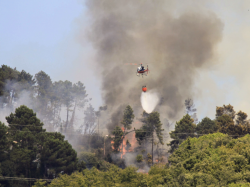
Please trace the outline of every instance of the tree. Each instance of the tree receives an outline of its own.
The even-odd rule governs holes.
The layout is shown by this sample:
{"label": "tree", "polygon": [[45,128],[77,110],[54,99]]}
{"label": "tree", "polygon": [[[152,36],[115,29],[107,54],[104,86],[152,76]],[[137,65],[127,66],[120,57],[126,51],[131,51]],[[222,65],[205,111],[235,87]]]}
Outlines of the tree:
{"label": "tree", "polygon": [[142,142],[146,140],[146,138],[150,136],[151,134],[149,128],[147,124],[147,119],[149,115],[149,114],[144,111],[143,112],[142,117],[143,118],[139,119],[142,123],[143,124],[141,128],[139,129],[135,129],[135,136],[140,146],[142,143]]}
{"label": "tree", "polygon": [[143,124],[141,128],[139,129],[135,129],[135,136],[139,144],[148,137],[154,136],[153,135],[154,131],[155,132],[158,138],[160,143],[163,144],[162,130],[163,131],[165,130],[163,129],[162,128],[162,124],[160,120],[160,115],[158,112],[154,112],[150,114],[148,114],[144,111],[140,120]]}
{"label": "tree", "polygon": [[218,126],[216,122],[207,117],[206,117],[202,119],[202,121],[197,124],[196,130],[198,134],[205,134],[214,133],[218,131]]}
{"label": "tree", "polygon": [[179,144],[181,144],[183,141],[189,137],[194,137],[195,135],[195,131],[196,125],[194,124],[194,120],[187,114],[178,122],[176,122],[175,129],[175,130],[169,133],[171,138],[174,139],[167,145],[169,145],[171,149],[168,151],[171,153],[176,149],[178,148]]}
{"label": "tree", "polygon": [[52,94],[50,98],[51,110],[52,119],[52,123],[53,127],[61,127],[61,129],[63,125],[61,117],[61,111],[63,104],[63,90],[64,88],[63,81],[57,81],[53,83],[52,88]]}
{"label": "tree", "polygon": [[147,164],[150,166],[151,165],[153,160],[152,159],[152,155],[149,153],[148,152],[146,159]]}
{"label": "tree", "polygon": [[36,100],[35,109],[39,114],[43,122],[47,123],[52,120],[52,115],[50,114],[54,114],[51,112],[50,103],[50,98],[51,98],[53,93],[52,90],[52,83],[51,79],[49,75],[42,71],[41,71],[35,75],[36,83],[37,83],[35,91],[36,93]]}
{"label": "tree", "polygon": [[119,148],[123,140],[123,133],[122,129],[118,126],[116,126],[114,130],[113,129],[112,133],[115,137],[113,138],[114,144],[113,142],[114,152],[116,152],[116,153],[120,151],[120,148]]}
{"label": "tree", "polygon": [[21,73],[18,74],[17,81],[18,85],[17,83],[16,87],[18,91],[18,93],[19,93],[24,90],[29,91],[31,91],[31,94],[33,94],[34,87],[36,82],[32,75],[23,70],[22,69]]}
{"label": "tree", "polygon": [[231,116],[227,115],[228,114],[223,114],[223,115],[218,117],[216,121],[217,121],[217,124],[219,128],[219,132],[230,135],[235,135],[235,127],[234,122]]}
{"label": "tree", "polygon": [[128,105],[125,110],[123,116],[123,120],[122,118],[121,124],[123,124],[124,128],[124,130],[129,129],[127,130],[131,129],[131,125],[133,121],[134,117],[133,110],[130,105]]}
{"label": "tree", "polygon": [[[8,176],[32,178],[37,178],[47,176],[53,177],[50,175],[52,174],[56,176],[62,171],[66,173],[70,174],[76,169],[77,163],[77,157],[76,153],[68,142],[64,140],[64,136],[59,133],[47,133],[43,128],[43,123],[38,119],[33,111],[27,107],[22,105],[14,111],[16,113],[11,113],[6,119],[9,125],[9,129],[0,124],[1,132],[4,133],[0,140],[5,143],[8,149],[3,153],[6,153],[7,157],[1,164],[2,166],[2,173],[4,176]],[[14,182],[11,186],[15,186]],[[2,149],[5,149],[4,145]],[[24,186],[28,186],[25,183]],[[1,155],[1,149],[0,152]]]}
{"label": "tree", "polygon": [[[57,124],[60,124],[61,127],[62,125],[60,116],[61,108],[63,105],[66,109],[66,120],[64,124],[65,130],[66,131],[67,131],[69,126],[71,125],[70,122],[69,116],[72,109],[71,109],[75,101],[75,107],[78,106],[78,100],[80,104],[81,103],[80,100],[82,99],[75,99],[74,96],[78,95],[75,93],[79,92],[80,88],[76,88],[77,86],[74,89],[72,82],[65,80],[67,81],[63,81],[59,80],[61,81],[55,82],[53,84],[53,93],[50,97],[51,104],[52,110],[51,114],[52,113]],[[74,116],[73,114],[71,119],[74,121]],[[85,87],[81,88],[84,89],[84,88]]]}
{"label": "tree", "polygon": [[96,157],[94,153],[88,152],[81,152],[79,156],[79,160],[84,162],[87,168],[91,169],[93,166],[97,167],[98,162],[98,158]]}
{"label": "tree", "polygon": [[0,121],[0,163],[7,159],[8,149],[10,145],[9,144],[8,137],[7,133],[8,135],[8,130],[9,128],[2,123]]}
{"label": "tree", "polygon": [[171,163],[171,167],[160,174],[163,177],[167,175],[165,184],[169,186],[173,183],[180,186],[224,186],[229,186],[229,184],[240,184],[241,183],[250,185],[248,184],[249,179],[245,176],[250,172],[245,168],[248,168],[249,163],[248,161],[250,148],[249,150],[250,136],[248,135],[238,139],[233,139],[227,135],[220,133],[216,133],[194,138],[190,138],[183,142],[179,147],[169,158],[169,162]]}
{"label": "tree", "polygon": [[149,128],[148,129],[151,133],[152,135],[155,132],[157,136],[159,141],[163,146],[164,143],[163,142],[162,131],[164,131],[164,129],[162,129],[162,124],[160,120],[160,114],[157,112],[152,112],[154,113],[150,113],[147,119],[147,123]]}
{"label": "tree", "polygon": [[[124,139],[125,134],[125,130],[129,129],[127,130],[131,129],[131,125],[133,121],[134,117],[133,110],[130,105],[128,105],[125,110],[123,116],[123,120],[122,118],[121,124],[123,124],[124,130],[123,134],[124,134],[122,139]],[[122,152],[123,150],[123,143],[122,145]]]}
{"label": "tree", "polygon": [[77,83],[73,85],[72,91],[73,97],[74,107],[72,115],[69,126],[73,127],[74,123],[75,116],[75,112],[77,107],[80,108],[84,108],[85,105],[88,100],[86,99],[88,95],[86,93],[85,87],[79,80]]}
{"label": "tree", "polygon": [[95,132],[96,124],[97,126],[96,121],[96,117],[97,119],[95,111],[92,105],[90,103],[89,105],[84,112],[84,124],[81,126],[84,127],[84,134],[92,134]]}
{"label": "tree", "polygon": [[246,121],[248,115],[245,113],[241,111],[240,111],[235,115],[237,116],[236,120],[236,124],[239,125],[239,124],[247,126],[248,124],[249,126],[249,122],[247,122],[247,119]]}
{"label": "tree", "polygon": [[143,156],[140,154],[139,153],[136,157],[136,161],[139,163],[143,161]]}
{"label": "tree", "polygon": [[[98,186],[102,187],[107,186],[119,186],[123,187],[130,186],[134,187],[141,186],[147,186],[147,180],[146,175],[140,174],[142,173],[137,173],[138,168],[134,167],[131,167],[131,166],[124,169],[121,169],[116,166],[110,166],[107,171],[102,171],[95,169],[97,168],[93,168],[90,170],[83,170],[82,174],[81,172],[76,172],[71,175],[70,176],[65,174],[60,176],[52,181],[48,186],[49,187],[70,186],[78,187],[87,186]],[[40,187],[45,184],[40,181],[37,181],[34,187]]]}
{"label": "tree", "polygon": [[12,136],[19,133],[20,132],[16,132],[16,130],[23,131],[30,131],[38,133],[41,132],[45,132],[45,129],[42,129],[42,128],[44,124],[36,117],[36,113],[34,113],[32,109],[30,109],[26,106],[24,105],[19,106],[21,107],[16,108],[14,115],[12,112],[8,117],[7,115],[6,119],[10,128],[10,133]]}
{"label": "tree", "polygon": [[0,96],[2,101],[2,107],[5,107],[12,108],[13,102],[16,95],[15,89],[15,85],[17,81],[17,79],[19,72],[14,69],[11,68],[6,65],[2,65],[2,66],[0,69]]}
{"label": "tree", "polygon": [[77,158],[77,154],[76,152],[68,142],[64,140],[64,136],[59,133],[47,133],[44,137],[42,145],[41,158],[41,169],[45,168],[45,172],[49,178],[53,178],[58,175],[58,174],[63,172],[64,173],[70,174],[74,171],[76,170],[78,161]]}
{"label": "tree", "polygon": [[250,131],[250,127],[248,125],[242,124],[240,123],[235,125],[234,122],[231,117],[225,114],[223,114],[223,115],[217,118],[217,121],[216,119],[219,128],[219,132],[224,133],[230,135],[231,135],[235,138],[237,138],[239,136],[245,135],[249,133]]}
{"label": "tree", "polygon": [[186,101],[185,99],[186,114],[190,115],[194,120],[195,125],[196,124],[198,123],[198,119],[196,113],[197,109],[196,109],[192,99],[187,99]]}
{"label": "tree", "polygon": [[98,121],[98,132],[97,132],[99,135],[99,119],[101,115],[101,111],[103,111],[107,110],[107,105],[103,106],[100,106],[98,111],[95,112],[96,117],[97,115]]}
{"label": "tree", "polygon": [[66,129],[64,130],[67,130],[69,123],[69,113],[71,109],[71,108],[73,105],[73,89],[72,84],[71,82],[66,80],[67,81],[62,82],[62,102],[63,104],[66,108],[67,115],[66,116],[66,126],[65,124]]}
{"label": "tree", "polygon": [[232,105],[228,104],[230,105],[223,105],[223,107],[216,107],[216,119],[224,114],[228,115],[229,116],[233,119],[235,118],[235,112]]}
{"label": "tree", "polygon": [[[179,149],[175,150],[169,158],[169,163],[165,165],[159,164],[152,166],[147,174],[138,173],[138,168],[130,166],[124,169],[121,169],[111,164],[106,170],[99,170],[94,167],[91,169],[86,169],[81,172],[75,172],[70,175],[64,174],[53,180],[47,187],[72,186],[78,187],[83,186],[119,186],[123,187],[128,186],[134,187],[141,186],[150,186],[154,187],[159,186],[249,186],[249,171],[250,165],[249,161],[250,157],[250,135],[236,139],[233,139],[227,135],[220,133],[215,133],[195,138],[189,138],[180,144]],[[152,157],[149,153],[146,161],[150,164],[152,161]],[[39,187],[45,185],[40,181],[35,183],[35,187]],[[142,157],[138,155],[139,161],[140,161]]]}
{"label": "tree", "polygon": [[[41,134],[45,133],[45,129],[42,128],[43,124],[36,116],[36,115],[32,110],[27,107],[22,105],[15,110],[15,113],[11,113],[6,119],[9,125],[8,131],[6,132],[7,138],[6,146],[8,146],[8,150],[5,151],[8,159],[5,159],[2,163],[2,173],[4,176],[34,178],[42,175],[37,171],[36,164],[32,161],[36,159],[36,157],[39,152],[38,148],[41,142],[40,143]],[[7,181],[8,185],[15,186],[18,182],[11,182]],[[27,186],[29,183],[24,183],[21,185]]]}
{"label": "tree", "polygon": [[156,133],[159,143],[164,144],[163,142],[162,131],[164,131],[164,129],[162,129],[162,124],[160,120],[160,114],[157,112],[153,112],[149,114],[146,114],[146,112],[143,113],[143,118],[140,120],[144,123],[143,125],[140,129],[136,130],[135,131],[137,140],[139,140],[139,145],[143,139],[144,140],[149,137],[151,137],[152,149],[152,164],[153,162],[153,154],[154,148],[153,150],[154,140],[154,133]]}

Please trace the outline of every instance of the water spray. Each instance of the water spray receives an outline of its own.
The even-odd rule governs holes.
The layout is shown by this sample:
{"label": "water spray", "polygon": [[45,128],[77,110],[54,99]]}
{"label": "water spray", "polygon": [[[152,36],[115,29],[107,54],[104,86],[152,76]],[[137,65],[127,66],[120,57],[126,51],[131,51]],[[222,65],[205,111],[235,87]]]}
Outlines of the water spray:
{"label": "water spray", "polygon": [[143,88],[142,86],[142,90],[143,92],[141,94],[141,103],[142,107],[147,113],[151,113],[155,108],[159,102],[159,97],[157,93],[153,90],[147,91],[147,89],[145,85]]}

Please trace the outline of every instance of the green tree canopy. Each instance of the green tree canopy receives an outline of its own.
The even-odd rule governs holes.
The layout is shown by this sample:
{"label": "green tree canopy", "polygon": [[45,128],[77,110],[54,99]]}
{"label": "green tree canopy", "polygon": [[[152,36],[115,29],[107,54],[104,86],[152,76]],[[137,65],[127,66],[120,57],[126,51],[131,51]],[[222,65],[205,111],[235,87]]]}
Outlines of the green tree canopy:
{"label": "green tree canopy", "polygon": [[[7,81],[12,81],[17,79],[18,75],[18,71],[15,70],[6,65],[2,65],[0,69],[0,96],[6,95],[5,91],[6,85],[9,82]],[[8,93],[7,94],[8,96]]]}
{"label": "green tree canopy", "polygon": [[174,139],[169,143],[171,144],[168,144],[170,147],[171,148],[169,152],[171,152],[171,153],[176,149],[177,149],[179,144],[183,142],[183,141],[189,137],[194,137],[195,135],[195,131],[196,125],[194,124],[194,120],[187,114],[178,122],[177,123],[176,121],[175,130],[169,133],[171,138]]}
{"label": "green tree canopy", "polygon": [[227,115],[228,114],[223,114],[223,115],[218,117],[217,120],[216,119],[219,128],[219,132],[226,134],[233,135],[235,134],[235,127],[234,122],[231,116]]}
{"label": "green tree canopy", "polygon": [[7,152],[9,149],[10,144],[8,140],[8,130],[9,128],[2,123],[0,121],[0,163],[5,160],[7,159],[7,153],[9,152]]}
{"label": "green tree canopy", "polygon": [[[163,186],[250,186],[250,180],[249,176],[250,172],[250,135],[237,139],[233,139],[227,135],[220,133],[215,133],[195,138],[189,138],[180,144],[179,148],[169,157],[169,164],[165,165],[166,166],[160,164],[152,166],[147,174],[138,173],[136,167],[128,167],[123,170],[115,166],[111,166],[105,171],[101,171],[94,168],[90,170],[86,169],[82,173],[76,172],[71,175],[61,175],[50,183],[47,187],[72,186],[98,186],[102,187],[111,186],[119,186],[123,187],[128,186],[134,187],[141,186],[148,186],[152,187]],[[38,181],[34,187],[44,186],[44,182]],[[151,156],[149,153],[147,160],[150,162]],[[140,163],[142,156],[138,156],[138,160]]]}
{"label": "green tree canopy", "polygon": [[129,129],[127,130],[131,129],[131,125],[133,121],[134,117],[133,110],[130,105],[128,105],[125,110],[123,116],[123,118],[121,122],[123,124],[124,128],[124,130]]}
{"label": "green tree canopy", "polygon": [[17,82],[17,79],[19,72],[5,65],[2,65],[0,69],[0,100],[3,108],[9,108],[13,107],[13,103],[14,99],[17,95],[15,86]]}
{"label": "green tree canopy", "polygon": [[40,115],[42,121],[47,123],[52,120],[52,114],[50,106],[50,100],[53,95],[53,91],[52,89],[53,87],[51,79],[49,75],[42,71],[39,71],[35,76],[36,82],[37,84],[35,89],[36,97],[35,109]]}
{"label": "green tree canopy", "polygon": [[160,120],[160,114],[157,112],[152,112],[154,113],[150,113],[147,119],[148,130],[152,133],[156,132],[156,134],[160,143],[163,145],[163,142],[162,131],[164,131],[164,129],[162,129],[162,124]]}
{"label": "green tree canopy", "polygon": [[160,120],[160,114],[157,112],[153,112],[149,114],[148,114],[144,111],[142,115],[141,121],[143,124],[141,128],[135,130],[135,136],[139,144],[148,137],[151,137],[153,134],[155,132],[160,143],[163,144],[162,130],[163,131],[165,130],[163,129],[162,128],[162,124]]}
{"label": "green tree canopy", "polygon": [[249,125],[249,122],[246,120],[248,116],[245,112],[240,111],[235,115],[237,116],[236,120],[236,124],[239,125],[239,124],[247,126]]}
{"label": "green tree canopy", "polygon": [[77,154],[76,152],[68,142],[64,140],[64,136],[59,133],[46,133],[42,143],[41,160],[41,166],[50,171],[46,173],[52,177],[53,175],[57,175],[61,172],[69,174],[76,170],[78,161],[77,158]]}
{"label": "green tree canopy", "polygon": [[[105,172],[97,170],[96,168],[92,168],[91,170],[83,170],[83,172],[82,173],[76,172],[69,176],[70,175],[62,175],[58,178],[53,180],[48,186],[48,187],[71,186],[77,187],[90,186],[107,187],[114,186],[119,186],[123,187],[130,186],[134,187],[143,186],[150,186],[147,183],[146,178],[146,174],[137,173],[137,168],[133,167],[128,167],[124,169],[121,169],[115,166],[112,166]],[[40,181],[39,181],[32,187],[39,187],[44,186],[44,182]]]}
{"label": "green tree canopy", "polygon": [[33,94],[33,90],[36,82],[32,75],[23,70],[22,69],[21,73],[19,73],[17,78],[18,84],[17,83],[16,87],[19,93],[20,92],[24,90],[31,91],[32,91],[32,95]]}
{"label": "green tree canopy", "polygon": [[250,127],[247,125],[241,123],[237,124],[234,124],[234,122],[231,117],[225,114],[217,118],[216,122],[217,122],[219,128],[219,132],[230,135],[235,138],[240,137],[238,136],[243,136],[249,133],[250,131]]}
{"label": "green tree canopy", "polygon": [[[45,132],[45,129],[42,129],[43,125],[43,123],[36,117],[36,113],[33,112],[33,110],[24,105],[21,106],[17,108],[16,109],[14,115],[12,112],[8,117],[7,115],[6,119],[10,127],[10,130],[16,131],[17,130],[23,131],[21,130],[36,132]],[[13,134],[15,133],[14,131]],[[11,131],[10,133],[12,133]]]}
{"label": "green tree canopy", "polygon": [[216,107],[216,119],[224,114],[225,114],[229,116],[233,119],[235,118],[235,113],[236,113],[232,105],[228,104],[230,105],[223,105],[223,107]]}
{"label": "green tree canopy", "polygon": [[214,133],[218,131],[218,126],[216,122],[207,117],[206,117],[202,119],[202,121],[197,124],[196,131],[199,134],[205,134]]}
{"label": "green tree canopy", "polygon": [[249,168],[250,168],[249,155],[250,151],[249,147],[250,143],[250,138],[249,134],[244,137],[236,139],[233,139],[227,135],[219,133],[211,134],[197,138],[190,138],[182,143],[176,151],[170,156],[169,161],[171,163],[171,167],[166,171],[162,172],[162,177],[163,177],[170,182],[166,183],[170,186],[176,183],[181,186],[206,186],[210,185],[227,186],[230,184],[234,184],[245,183],[250,182],[248,175],[250,173]]}
{"label": "green tree canopy", "polygon": [[[1,170],[3,176],[12,177],[24,177],[29,178],[50,177],[57,176],[61,171],[70,174],[77,169],[77,157],[76,153],[68,142],[64,140],[64,136],[59,133],[48,133],[43,129],[43,125],[34,112],[26,106],[22,105],[15,110],[15,112],[6,117],[9,127],[6,127],[4,124],[0,123],[0,144],[0,152]],[[17,181],[3,181],[3,184],[10,186],[15,186],[18,184],[25,186],[29,186],[27,182],[20,183]]]}
{"label": "green tree canopy", "polygon": [[135,136],[139,144],[140,146],[144,140],[151,135],[150,131],[148,130],[149,128],[147,124],[147,117],[150,115],[144,111],[143,110],[142,118],[140,120],[142,123],[143,124],[141,128],[139,129],[135,129]]}
{"label": "green tree canopy", "polygon": [[120,150],[120,146],[123,140],[123,133],[122,129],[118,126],[116,126],[114,130],[113,129],[112,133],[114,136],[113,141],[114,141],[113,145],[114,149],[114,152],[119,152]]}

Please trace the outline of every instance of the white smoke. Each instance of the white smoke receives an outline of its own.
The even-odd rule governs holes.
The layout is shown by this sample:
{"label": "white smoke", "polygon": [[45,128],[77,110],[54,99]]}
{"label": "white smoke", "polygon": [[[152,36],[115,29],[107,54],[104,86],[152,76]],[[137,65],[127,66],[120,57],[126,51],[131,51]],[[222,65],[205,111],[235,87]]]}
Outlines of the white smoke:
{"label": "white smoke", "polygon": [[144,92],[141,93],[141,103],[142,107],[147,113],[151,113],[155,108],[156,106],[159,102],[159,98],[158,94],[155,91],[151,90],[150,91]]}

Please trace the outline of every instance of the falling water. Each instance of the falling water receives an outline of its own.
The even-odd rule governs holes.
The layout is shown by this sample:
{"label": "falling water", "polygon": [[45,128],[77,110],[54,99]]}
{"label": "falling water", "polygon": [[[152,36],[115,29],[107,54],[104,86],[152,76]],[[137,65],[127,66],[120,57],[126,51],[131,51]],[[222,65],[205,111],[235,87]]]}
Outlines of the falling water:
{"label": "falling water", "polygon": [[149,90],[151,91],[143,92],[142,91],[141,98],[141,103],[142,107],[147,113],[151,113],[155,108],[159,101],[159,97],[157,93],[155,91]]}

